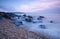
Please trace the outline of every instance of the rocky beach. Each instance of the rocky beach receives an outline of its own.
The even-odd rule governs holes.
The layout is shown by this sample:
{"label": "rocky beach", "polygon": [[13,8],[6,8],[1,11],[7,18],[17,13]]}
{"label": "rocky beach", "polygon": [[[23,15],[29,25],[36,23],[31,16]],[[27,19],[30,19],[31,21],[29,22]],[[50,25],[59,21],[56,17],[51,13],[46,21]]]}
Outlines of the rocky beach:
{"label": "rocky beach", "polygon": [[[28,16],[24,14],[23,16],[19,15],[16,15],[11,13],[0,12],[0,39],[60,39],[60,32],[59,34],[60,31],[58,30],[59,28],[57,26],[55,30],[55,27],[52,25],[53,27],[53,28],[50,26],[52,24],[54,24],[56,27],[58,24],[56,26],[54,23],[54,21],[50,21],[48,25],[47,23],[48,26],[44,25],[43,21],[44,22],[43,20],[42,22],[42,17],[43,19],[47,17],[42,16],[38,17],[38,20],[34,20],[36,19],[33,20],[34,16],[33,18],[33,16],[29,16],[28,14]],[[51,27],[51,29],[49,29],[50,27]],[[15,17],[17,16],[18,18]],[[46,20],[45,23],[46,25]],[[57,28],[58,28],[58,29],[57,30]]]}

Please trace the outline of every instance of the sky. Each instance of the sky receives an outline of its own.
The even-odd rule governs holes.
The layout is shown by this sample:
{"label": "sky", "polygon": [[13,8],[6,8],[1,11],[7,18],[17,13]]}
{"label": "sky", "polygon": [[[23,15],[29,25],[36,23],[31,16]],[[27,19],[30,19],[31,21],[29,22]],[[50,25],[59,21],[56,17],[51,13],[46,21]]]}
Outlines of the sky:
{"label": "sky", "polygon": [[11,12],[27,12],[25,13],[30,12],[40,12],[45,13],[43,12],[48,13],[60,13],[60,0],[0,0],[0,11]]}

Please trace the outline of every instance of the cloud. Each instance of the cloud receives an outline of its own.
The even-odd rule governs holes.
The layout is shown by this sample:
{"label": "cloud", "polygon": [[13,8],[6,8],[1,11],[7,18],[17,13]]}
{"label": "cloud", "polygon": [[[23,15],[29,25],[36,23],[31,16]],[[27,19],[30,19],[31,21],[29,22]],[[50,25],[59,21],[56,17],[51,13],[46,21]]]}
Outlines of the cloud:
{"label": "cloud", "polygon": [[20,9],[19,10],[23,12],[34,12],[44,10],[54,8],[60,8],[60,4],[59,6],[60,1],[59,3],[60,0],[34,0],[36,1],[33,1],[27,4],[24,4],[20,5]]}
{"label": "cloud", "polygon": [[[1,1],[1,3],[0,3],[0,11],[8,11],[8,12],[12,12],[15,11],[15,12],[37,12],[37,11],[44,11],[44,10],[54,9],[54,8],[60,8],[60,0],[19,0],[17,1],[17,0],[14,0],[12,1],[12,0],[5,1],[3,2],[3,0]],[[24,2],[24,3],[21,3],[21,2]],[[13,3],[13,1],[15,2]],[[1,4],[1,3],[3,3]],[[25,2],[24,1],[25,1]],[[3,5],[2,5],[3,4]]]}
{"label": "cloud", "polygon": [[16,11],[15,8],[9,5],[0,5],[0,11],[12,12],[15,12]]}

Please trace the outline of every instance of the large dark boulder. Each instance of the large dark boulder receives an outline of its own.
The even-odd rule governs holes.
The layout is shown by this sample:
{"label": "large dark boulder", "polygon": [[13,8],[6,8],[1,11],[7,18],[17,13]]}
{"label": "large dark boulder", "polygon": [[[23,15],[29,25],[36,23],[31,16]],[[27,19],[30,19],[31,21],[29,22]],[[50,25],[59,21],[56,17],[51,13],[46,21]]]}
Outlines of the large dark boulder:
{"label": "large dark boulder", "polygon": [[0,18],[12,19],[15,15],[14,13],[10,13],[4,12],[0,12]]}
{"label": "large dark boulder", "polygon": [[41,20],[46,17],[43,16],[40,16],[36,19]]}
{"label": "large dark boulder", "polygon": [[54,23],[55,22],[51,20],[50,23]]}
{"label": "large dark boulder", "polygon": [[31,16],[27,16],[27,19],[26,17],[25,21],[30,22],[34,21],[33,20],[33,17]]}
{"label": "large dark boulder", "polygon": [[45,25],[40,25],[38,26],[42,29],[46,29]]}

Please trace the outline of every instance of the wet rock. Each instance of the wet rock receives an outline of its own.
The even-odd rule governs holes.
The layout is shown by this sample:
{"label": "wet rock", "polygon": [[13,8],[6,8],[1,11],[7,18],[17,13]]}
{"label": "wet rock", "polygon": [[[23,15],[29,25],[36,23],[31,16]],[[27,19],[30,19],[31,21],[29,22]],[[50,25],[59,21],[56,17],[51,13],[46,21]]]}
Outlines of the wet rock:
{"label": "wet rock", "polygon": [[39,16],[37,19],[37,20],[41,20],[46,17],[43,16]]}
{"label": "wet rock", "polygon": [[45,25],[40,25],[38,26],[42,29],[46,29]]}
{"label": "wet rock", "polygon": [[14,16],[15,18],[15,14],[13,13],[4,12],[0,12],[0,18],[12,19]]}
{"label": "wet rock", "polygon": [[28,22],[32,22],[33,21],[33,17],[31,16],[27,16],[27,18],[25,18],[25,21]]}
{"label": "wet rock", "polygon": [[50,21],[50,23],[54,23],[54,21]]}

